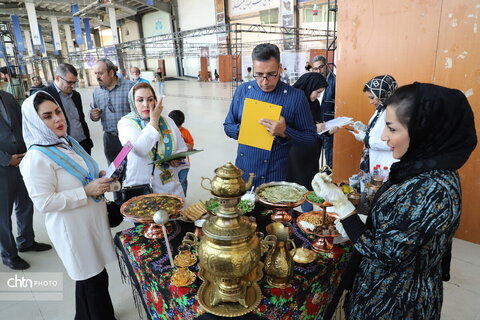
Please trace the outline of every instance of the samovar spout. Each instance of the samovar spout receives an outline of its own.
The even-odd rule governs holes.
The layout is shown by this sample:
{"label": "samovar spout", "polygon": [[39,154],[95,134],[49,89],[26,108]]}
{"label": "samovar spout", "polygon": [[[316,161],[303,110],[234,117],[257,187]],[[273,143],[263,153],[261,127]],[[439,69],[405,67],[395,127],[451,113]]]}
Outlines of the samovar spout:
{"label": "samovar spout", "polygon": [[252,185],[253,179],[255,176],[255,174],[254,173],[250,173],[249,176],[248,182],[247,180],[245,187],[247,191],[248,190],[250,189]]}

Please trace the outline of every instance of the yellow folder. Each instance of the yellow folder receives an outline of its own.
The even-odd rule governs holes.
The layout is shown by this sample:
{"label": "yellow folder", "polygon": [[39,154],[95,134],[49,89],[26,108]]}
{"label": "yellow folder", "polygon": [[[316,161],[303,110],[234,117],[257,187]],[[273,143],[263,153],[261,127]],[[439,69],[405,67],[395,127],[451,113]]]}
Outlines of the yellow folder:
{"label": "yellow folder", "polygon": [[265,127],[259,123],[259,120],[263,118],[278,121],[280,117],[282,106],[248,98],[245,99],[245,100],[242,118],[239,133],[238,142],[242,144],[270,151],[272,147],[274,137],[268,133]]}

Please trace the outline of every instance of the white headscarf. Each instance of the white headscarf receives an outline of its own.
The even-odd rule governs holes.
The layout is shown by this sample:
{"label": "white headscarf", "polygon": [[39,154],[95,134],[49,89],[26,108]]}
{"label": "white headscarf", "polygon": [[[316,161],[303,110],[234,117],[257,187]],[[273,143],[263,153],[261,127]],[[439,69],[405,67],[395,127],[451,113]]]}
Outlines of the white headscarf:
{"label": "white headscarf", "polygon": [[[40,92],[49,96],[51,95],[44,91],[39,90],[25,100],[22,105],[22,126],[23,136],[27,149],[33,145],[48,146],[62,144],[68,149],[71,148],[66,137],[59,137],[50,129],[47,126],[42,120],[35,109],[34,104],[35,98]],[[53,101],[58,105],[54,98],[52,97]]]}

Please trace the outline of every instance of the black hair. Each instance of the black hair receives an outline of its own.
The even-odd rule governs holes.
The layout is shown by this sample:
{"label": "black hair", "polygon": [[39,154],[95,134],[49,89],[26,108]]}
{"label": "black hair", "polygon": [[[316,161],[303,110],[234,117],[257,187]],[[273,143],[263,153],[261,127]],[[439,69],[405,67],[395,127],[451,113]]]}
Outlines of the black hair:
{"label": "black hair", "polygon": [[260,61],[262,62],[270,60],[273,56],[278,63],[280,63],[280,52],[279,48],[275,45],[274,44],[264,43],[265,44],[260,44],[255,47],[252,52],[252,61]]}
{"label": "black hair", "polygon": [[183,124],[185,120],[185,116],[183,112],[180,110],[172,110],[168,115],[175,123],[177,126],[178,127],[179,127]]}
{"label": "black hair", "polygon": [[411,117],[415,103],[416,93],[415,84],[408,84],[410,85],[405,85],[397,89],[385,102],[385,106],[390,106],[394,110],[398,120],[402,124],[407,128],[409,128]]}
{"label": "black hair", "polygon": [[8,66],[5,66],[0,68],[0,73],[7,75],[8,73],[12,78],[16,78],[17,76],[13,67],[11,65],[10,69],[10,73],[9,71],[7,67]]}
{"label": "black hair", "polygon": [[38,106],[42,103],[46,101],[50,101],[57,105],[57,103],[53,97],[49,94],[45,92],[40,90],[41,91],[37,91],[36,95],[33,102],[34,107],[37,112],[38,112]]}

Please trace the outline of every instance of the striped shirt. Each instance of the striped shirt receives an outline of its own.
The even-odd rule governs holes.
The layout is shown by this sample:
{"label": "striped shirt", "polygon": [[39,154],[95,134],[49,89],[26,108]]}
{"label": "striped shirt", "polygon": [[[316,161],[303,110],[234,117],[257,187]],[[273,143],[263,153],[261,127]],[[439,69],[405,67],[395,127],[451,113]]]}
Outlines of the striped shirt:
{"label": "striped shirt", "polygon": [[256,148],[241,144],[238,145],[237,155],[235,164],[244,171],[243,179],[248,179],[249,173],[255,173],[256,177],[253,181],[254,185],[257,186],[270,181],[282,181],[286,180],[288,156],[291,143],[295,143],[307,145],[313,144],[317,138],[316,130],[307,99],[303,91],[294,88],[282,82],[278,83],[274,91],[270,92],[265,92],[260,89],[255,81],[251,81],[243,84],[236,90],[224,123],[224,128],[226,135],[234,139],[238,139],[240,124],[242,116],[245,98],[250,98],[282,106],[281,116],[285,118],[287,139],[275,137],[271,151]]}
{"label": "striped shirt", "polygon": [[117,82],[114,88],[110,90],[105,87],[101,86],[96,87],[93,93],[93,98],[90,107],[92,108],[98,108],[102,110],[101,121],[104,131],[113,134],[118,135],[117,126],[118,121],[125,115],[131,111],[128,99],[128,93],[134,84],[132,81],[117,78]]}

